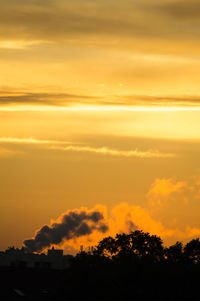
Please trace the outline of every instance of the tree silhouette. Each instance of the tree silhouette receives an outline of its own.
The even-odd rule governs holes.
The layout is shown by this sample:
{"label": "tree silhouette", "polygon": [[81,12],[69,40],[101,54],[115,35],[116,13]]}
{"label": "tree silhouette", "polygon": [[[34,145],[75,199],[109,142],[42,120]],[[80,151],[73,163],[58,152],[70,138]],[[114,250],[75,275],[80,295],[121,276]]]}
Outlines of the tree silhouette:
{"label": "tree silhouette", "polygon": [[136,230],[130,234],[131,245],[131,249],[133,253],[137,255],[140,259],[143,258],[147,259],[154,262],[158,262],[162,260],[163,259],[164,251],[161,238],[155,235],[151,235],[140,230]]}
{"label": "tree silhouette", "polygon": [[115,239],[110,236],[109,236],[100,241],[96,248],[94,252],[99,255],[103,255],[109,257],[110,257],[114,254],[116,254],[118,250],[117,247]]}
{"label": "tree silhouette", "polygon": [[188,261],[191,263],[200,263],[200,242],[199,238],[191,240],[189,243],[187,243],[184,249],[184,253],[187,260]]}
{"label": "tree silhouette", "polygon": [[115,242],[117,250],[119,256],[128,255],[132,254],[131,253],[131,245],[130,234],[126,234],[122,233],[124,234],[117,234],[115,238]]}
{"label": "tree silhouette", "polygon": [[175,244],[167,248],[165,248],[165,257],[168,262],[173,263],[182,263],[184,259],[183,246],[184,245],[180,242],[176,242]]}
{"label": "tree silhouette", "polygon": [[104,256],[110,257],[117,256],[118,258],[124,256],[131,256],[140,259],[144,258],[154,262],[158,262],[164,259],[164,251],[161,238],[154,235],[151,235],[140,230],[135,231],[128,234],[122,233],[124,234],[117,234],[115,238],[113,238],[110,236],[105,238],[99,242],[95,249],[97,254]]}

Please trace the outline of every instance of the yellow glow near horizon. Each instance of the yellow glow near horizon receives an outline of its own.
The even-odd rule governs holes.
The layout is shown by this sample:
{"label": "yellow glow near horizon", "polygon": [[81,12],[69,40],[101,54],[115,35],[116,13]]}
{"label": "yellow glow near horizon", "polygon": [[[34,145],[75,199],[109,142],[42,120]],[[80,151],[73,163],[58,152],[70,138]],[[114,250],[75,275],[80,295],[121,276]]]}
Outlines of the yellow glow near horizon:
{"label": "yellow glow near horizon", "polygon": [[200,106],[192,106],[194,107],[186,106],[169,106],[165,107],[159,106],[155,107],[155,106],[120,106],[122,105],[116,106],[107,106],[101,105],[95,106],[97,105],[89,106],[70,106],[66,107],[48,106],[41,106],[43,105],[35,106],[28,105],[24,106],[18,105],[19,106],[14,106],[0,107],[0,112],[7,112],[28,111],[34,111],[38,112],[43,111],[93,111],[103,111],[134,112],[188,112],[186,111],[191,112],[200,111]]}

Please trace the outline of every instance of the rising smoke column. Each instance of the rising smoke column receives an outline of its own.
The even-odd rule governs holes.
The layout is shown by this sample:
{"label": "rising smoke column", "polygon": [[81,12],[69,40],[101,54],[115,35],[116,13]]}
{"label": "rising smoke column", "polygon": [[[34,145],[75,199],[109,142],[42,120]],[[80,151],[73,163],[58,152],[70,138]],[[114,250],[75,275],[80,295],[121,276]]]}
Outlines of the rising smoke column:
{"label": "rising smoke column", "polygon": [[91,234],[95,230],[96,230],[104,234],[108,229],[104,216],[102,212],[96,209],[91,210],[83,209],[78,210],[74,210],[68,211],[60,217],[59,222],[54,223],[49,226],[45,224],[41,229],[37,231],[34,238],[26,240],[23,242],[28,252],[40,252],[44,249],[51,246],[51,245],[55,245],[59,244],[64,241],[68,240],[82,236]]}

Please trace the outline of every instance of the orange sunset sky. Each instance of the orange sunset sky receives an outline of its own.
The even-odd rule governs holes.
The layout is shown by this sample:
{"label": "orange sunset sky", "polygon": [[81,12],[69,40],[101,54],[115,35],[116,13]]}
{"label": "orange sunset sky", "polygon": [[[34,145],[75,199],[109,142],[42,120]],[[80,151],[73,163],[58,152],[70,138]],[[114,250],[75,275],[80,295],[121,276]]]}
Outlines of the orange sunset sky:
{"label": "orange sunset sky", "polygon": [[[200,235],[200,54],[200,2],[196,0],[83,0],[0,0],[0,204],[0,251],[10,246],[22,247],[24,239],[32,237],[36,230],[56,219],[67,210],[78,209],[83,206],[90,210],[96,206],[101,209],[109,226],[108,235],[129,230],[127,221],[131,221],[137,228],[161,236],[165,244],[174,243],[178,240],[185,242]],[[63,242],[62,246],[67,250],[78,249],[80,244],[95,244],[102,237],[97,232],[77,241]]]}

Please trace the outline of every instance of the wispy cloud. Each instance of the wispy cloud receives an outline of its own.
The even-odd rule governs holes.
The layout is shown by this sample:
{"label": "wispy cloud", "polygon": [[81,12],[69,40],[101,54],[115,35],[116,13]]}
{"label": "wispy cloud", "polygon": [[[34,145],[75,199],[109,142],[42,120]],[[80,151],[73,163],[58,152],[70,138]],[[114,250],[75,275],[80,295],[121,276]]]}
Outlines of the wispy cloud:
{"label": "wispy cloud", "polygon": [[0,111],[36,111],[51,110],[64,111],[62,110],[71,111],[98,111],[102,110],[115,111],[163,111],[191,111],[200,110],[200,95],[136,95],[132,94],[112,95],[93,96],[69,94],[67,93],[40,93],[14,92],[0,91]]}
{"label": "wispy cloud", "polygon": [[71,142],[65,141],[48,140],[43,140],[32,138],[33,137],[27,138],[21,138],[5,137],[0,137],[0,143],[10,143],[27,144],[67,144]]}
{"label": "wispy cloud", "polygon": [[109,155],[119,157],[126,157],[149,158],[171,158],[175,157],[175,155],[170,153],[162,153],[156,150],[149,150],[143,151],[136,149],[138,148],[131,150],[124,150],[114,149],[107,147],[100,147],[82,146],[68,145],[70,146],[62,147],[52,147],[52,149],[56,149],[64,151],[86,152],[90,153],[94,153],[104,155]]}
{"label": "wispy cloud", "polygon": [[146,150],[140,150],[136,148],[135,149],[125,150],[107,147],[108,146],[95,147],[78,143],[73,143],[69,141],[55,140],[44,140],[32,138],[20,138],[4,137],[0,137],[0,143],[3,144],[3,143],[7,144],[11,143],[16,144],[23,144],[42,145],[47,147],[48,149],[68,152],[70,151],[75,152],[90,153],[103,155],[107,155],[117,157],[124,157],[129,158],[133,157],[140,158],[171,158],[175,157],[175,154],[162,152],[155,150],[150,149]]}
{"label": "wispy cloud", "polygon": [[116,104],[127,105],[140,105],[149,106],[147,105],[154,106],[171,106],[175,107],[180,106],[189,106],[193,107],[198,106],[200,105],[200,95],[122,95],[120,96],[116,95]]}
{"label": "wispy cloud", "polygon": [[34,93],[19,91],[18,92],[14,91],[13,92],[9,91],[0,91],[0,106],[4,107],[5,106],[13,106],[32,105],[39,106],[43,105],[54,106],[67,106],[71,104],[82,103],[90,103],[92,98],[92,101],[95,101],[95,97],[93,97],[85,95],[79,95],[64,93]]}

